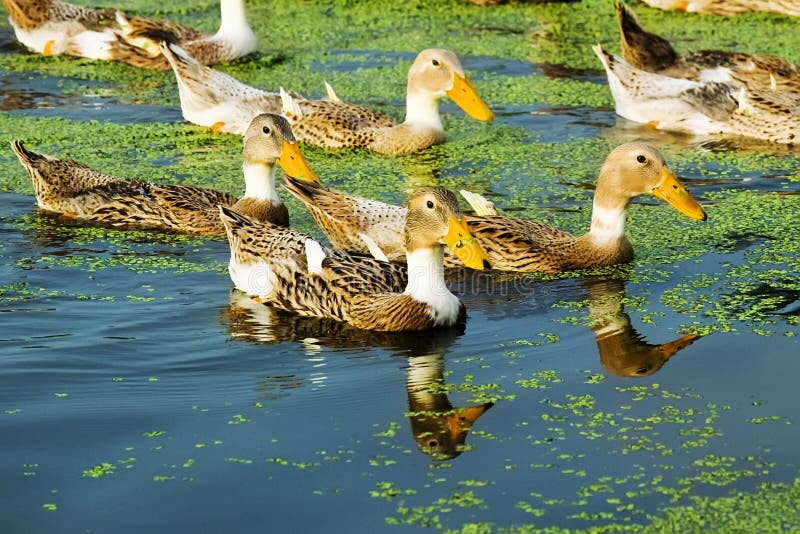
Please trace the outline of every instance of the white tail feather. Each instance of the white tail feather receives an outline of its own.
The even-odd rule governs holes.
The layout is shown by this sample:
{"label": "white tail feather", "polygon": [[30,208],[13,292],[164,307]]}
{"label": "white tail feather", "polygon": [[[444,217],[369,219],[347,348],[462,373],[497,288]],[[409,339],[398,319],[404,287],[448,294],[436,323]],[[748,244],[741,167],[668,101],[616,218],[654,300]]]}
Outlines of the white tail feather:
{"label": "white tail feather", "polygon": [[132,27],[129,20],[127,16],[123,11],[117,10],[115,14],[115,18],[123,33],[123,35],[127,35],[131,33]]}
{"label": "white tail feather", "polygon": [[475,210],[476,215],[481,216],[485,216],[498,215],[499,213],[495,206],[495,204],[479,194],[471,192],[467,190],[460,190],[461,194],[472,208]]}
{"label": "white tail feather", "polygon": [[321,275],[323,270],[322,263],[326,256],[326,255],[320,244],[316,241],[312,239],[306,239],[304,245],[305,245],[307,264],[307,270],[309,274]]}
{"label": "white tail feather", "polygon": [[303,117],[302,111],[297,103],[288,92],[287,93],[282,86],[280,89],[280,94],[282,105],[282,113],[288,118],[292,120],[297,120]]}
{"label": "white tail feather", "polygon": [[384,262],[389,262],[388,258],[373,238],[368,235],[364,233],[359,233],[358,235],[366,245],[370,253],[376,260]]}
{"label": "white tail feather", "polygon": [[329,101],[334,102],[341,102],[341,101],[336,94],[332,86],[326,81],[324,81],[327,95]]}

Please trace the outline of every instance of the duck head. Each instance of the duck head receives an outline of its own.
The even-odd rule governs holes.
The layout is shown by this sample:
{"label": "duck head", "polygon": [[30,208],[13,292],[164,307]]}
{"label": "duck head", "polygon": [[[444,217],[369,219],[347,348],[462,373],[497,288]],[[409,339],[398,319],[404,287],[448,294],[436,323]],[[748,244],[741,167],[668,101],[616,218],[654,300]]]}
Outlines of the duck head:
{"label": "duck head", "polygon": [[255,117],[251,122],[244,136],[244,158],[245,176],[249,167],[271,168],[276,161],[288,175],[298,179],[320,183],[316,175],[308,166],[301,152],[287,120],[283,117],[273,114],[262,114]]}
{"label": "duck head", "polygon": [[449,190],[439,187],[419,189],[409,200],[405,231],[405,249],[410,253],[418,250],[435,248],[447,245],[459,259],[468,267],[479,270],[491,268],[486,254],[471,234],[458,205],[455,195]]}
{"label": "duck head", "polygon": [[595,197],[595,205],[608,210],[625,209],[632,198],[644,194],[651,194],[667,202],[684,215],[697,220],[706,220],[707,216],[705,211],[689,193],[669,168],[661,153],[654,147],[641,141],[622,145],[611,152],[605,161],[599,175]]}
{"label": "duck head", "polygon": [[478,95],[464,72],[463,68],[456,54],[448,50],[440,49],[426,49],[419,53],[409,72],[407,89],[408,93],[407,120],[415,120],[416,116],[425,113],[430,113],[431,106],[437,106],[438,100],[444,96],[448,96],[463,110],[472,117],[483,122],[491,122],[494,118],[494,114]]}

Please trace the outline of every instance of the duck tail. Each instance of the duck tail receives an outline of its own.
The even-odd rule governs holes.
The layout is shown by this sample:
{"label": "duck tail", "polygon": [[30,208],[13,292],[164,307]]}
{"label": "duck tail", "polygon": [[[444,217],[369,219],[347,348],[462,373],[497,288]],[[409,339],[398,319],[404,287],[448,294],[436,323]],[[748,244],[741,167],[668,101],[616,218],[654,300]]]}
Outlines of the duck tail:
{"label": "duck tail", "polygon": [[53,187],[48,178],[52,179],[53,169],[52,160],[45,156],[34,152],[25,148],[22,140],[15,140],[10,143],[21,164],[26,170],[31,180],[37,200],[41,204],[41,199],[45,196],[52,193]]}
{"label": "duck tail", "polygon": [[326,255],[324,250],[320,244],[315,240],[310,238],[305,240],[304,245],[306,254],[307,268],[309,274],[321,275],[323,272],[323,262],[327,256]]}
{"label": "duck tail", "polygon": [[472,208],[475,210],[476,215],[481,216],[489,216],[500,215],[494,203],[481,195],[467,190],[460,190],[461,194]]}
{"label": "duck tail", "polygon": [[235,231],[246,227],[258,225],[258,223],[245,215],[238,212],[227,206],[219,204],[218,206],[220,213],[220,218],[228,231]]}
{"label": "duck tail", "polygon": [[620,34],[620,41],[623,58],[634,66],[645,71],[656,72],[671,66],[678,60],[678,55],[668,40],[658,35],[645,31],[640,25],[633,11],[620,0],[614,3]]}
{"label": "duck tail", "polygon": [[297,198],[307,205],[316,205],[315,199],[330,193],[326,190],[319,183],[304,180],[285,175],[285,181],[284,188]]}
{"label": "duck tail", "polygon": [[280,95],[282,107],[282,113],[291,121],[296,121],[304,116],[300,107],[293,97],[282,87],[280,87]]}
{"label": "duck tail", "polygon": [[325,86],[328,100],[332,102],[342,102],[336,94],[333,88],[330,83],[326,81],[324,82]]}
{"label": "duck tail", "polygon": [[47,157],[29,150],[24,147],[23,141],[19,140],[14,140],[10,143],[20,162],[24,167],[29,168],[37,161],[47,161]]}
{"label": "duck tail", "polygon": [[643,31],[633,11],[625,4],[621,1],[615,1],[614,6],[621,35],[624,40],[633,35],[643,33]]}

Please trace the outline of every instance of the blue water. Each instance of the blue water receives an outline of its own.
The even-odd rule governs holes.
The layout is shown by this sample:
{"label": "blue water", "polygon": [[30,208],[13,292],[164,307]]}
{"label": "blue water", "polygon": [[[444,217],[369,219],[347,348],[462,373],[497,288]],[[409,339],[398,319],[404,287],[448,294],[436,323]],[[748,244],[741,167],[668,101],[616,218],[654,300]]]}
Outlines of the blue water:
{"label": "blue water", "polygon": [[[298,318],[255,303],[233,289],[225,271],[228,249],[225,241],[81,228],[38,212],[31,197],[3,192],[0,196],[0,463],[2,532],[124,532],[383,531],[399,520],[421,527],[458,527],[469,522],[584,527],[615,521],[644,522],[686,487],[691,495],[719,496],[735,490],[752,491],[763,481],[793,481],[798,474],[795,378],[800,372],[798,330],[785,318],[797,313],[798,295],[788,295],[770,336],[760,336],[747,325],[698,339],[665,362],[654,347],[678,338],[686,316],[662,304],[658,296],[675,281],[453,279],[470,313],[465,331],[389,335],[350,331],[337,323]],[[643,130],[616,119],[611,110],[530,107],[504,110],[498,120],[522,126],[549,142],[609,136],[622,140]],[[743,235],[740,249],[673,266],[675,278],[720,272],[721,263],[745,262],[752,243]],[[765,174],[705,184],[699,176],[693,192],[700,195],[732,183],[757,190],[797,192],[797,184]],[[441,422],[452,408],[489,406],[468,432],[454,437]],[[612,317],[600,322],[629,341],[620,354],[600,342],[586,318],[600,308]],[[104,112],[121,121],[148,121],[146,108],[141,117],[107,105]],[[624,378],[612,372],[620,366],[642,372],[641,378]],[[688,142],[652,133],[662,145]],[[659,315],[654,325],[646,320],[645,312]],[[35,105],[14,112],[37,114]]]}

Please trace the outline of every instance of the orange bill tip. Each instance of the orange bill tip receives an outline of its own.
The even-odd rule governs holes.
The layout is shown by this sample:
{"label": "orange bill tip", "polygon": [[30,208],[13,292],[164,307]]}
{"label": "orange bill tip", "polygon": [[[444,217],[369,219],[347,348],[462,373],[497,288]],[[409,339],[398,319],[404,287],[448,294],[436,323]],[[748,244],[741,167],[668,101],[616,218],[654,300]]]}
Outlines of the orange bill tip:
{"label": "orange bill tip", "polygon": [[667,202],[680,212],[689,217],[698,220],[707,220],[707,215],[705,211],[678,180],[676,176],[665,167],[662,171],[662,180],[660,184],[651,191],[653,195]]}
{"label": "orange bill tip", "polygon": [[477,120],[485,122],[492,122],[494,118],[494,114],[487,105],[478,95],[468,78],[454,73],[454,80],[452,88],[446,94],[466,113]]}

